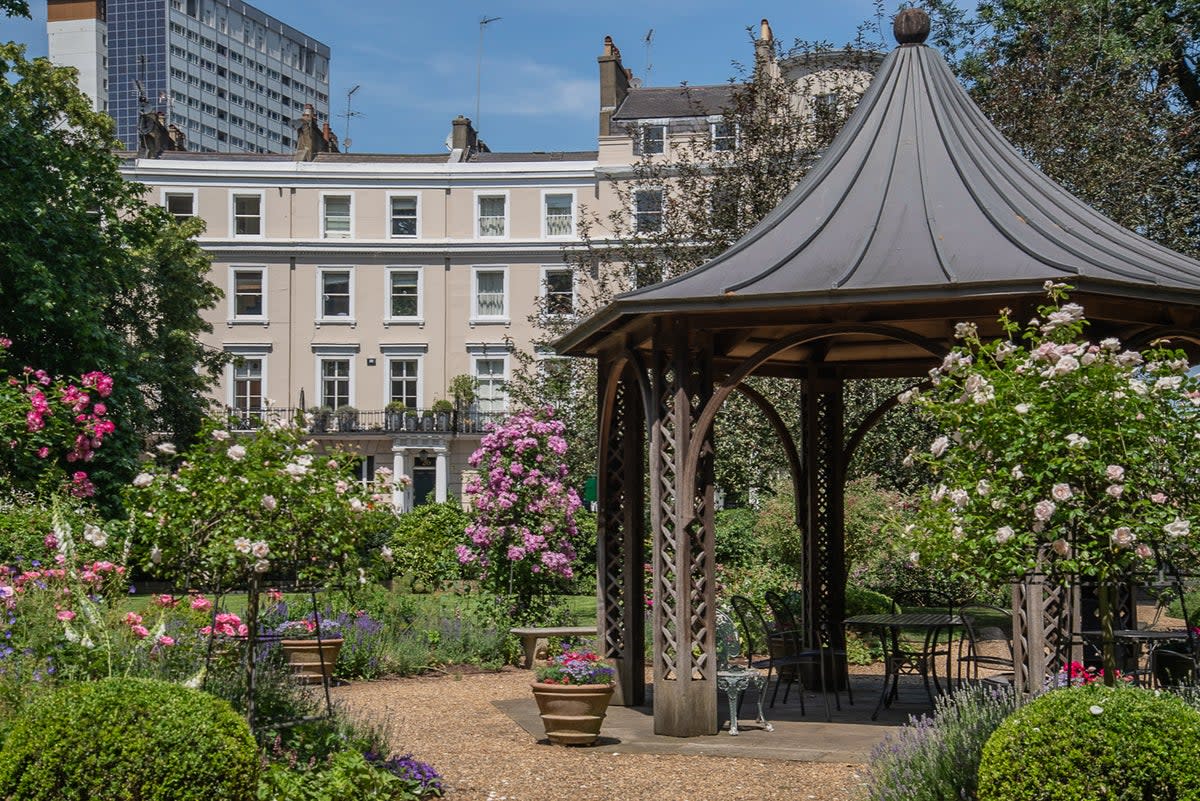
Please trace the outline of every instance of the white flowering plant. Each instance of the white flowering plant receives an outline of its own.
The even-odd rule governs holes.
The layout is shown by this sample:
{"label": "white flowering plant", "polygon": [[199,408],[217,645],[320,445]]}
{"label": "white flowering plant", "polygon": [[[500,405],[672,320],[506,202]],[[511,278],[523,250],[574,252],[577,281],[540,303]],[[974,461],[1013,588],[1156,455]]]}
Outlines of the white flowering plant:
{"label": "white flowering plant", "polygon": [[[973,325],[958,325],[960,344],[931,372],[928,386],[901,397],[931,415],[943,431],[926,450],[913,452],[908,459],[925,463],[937,481],[903,531],[913,559],[935,561],[957,572],[998,585],[1036,570],[1091,577],[1105,587],[1136,570],[1151,567],[1160,554],[1191,550],[1193,525],[1200,525],[1198,494],[1193,481],[1200,463],[1200,390],[1183,352],[1159,343],[1145,353],[1125,349],[1117,339],[1088,340],[1083,307],[1068,300],[1069,285],[1047,282],[1048,303],[1023,327],[1005,309],[998,320],[1004,336],[985,343]],[[1102,625],[1111,632],[1110,593],[1101,592]]]}
{"label": "white flowering plant", "polygon": [[[303,430],[288,419],[272,419],[249,436],[235,437],[216,419],[205,424],[196,445],[184,452],[173,466],[154,466],[138,474],[124,496],[136,557],[148,572],[187,587],[222,589],[245,586],[267,574],[317,582],[362,568],[363,544],[391,525],[391,475],[381,469],[373,486],[364,486],[354,475],[357,457],[339,452],[318,452]],[[160,449],[162,454],[175,457],[174,448]]]}

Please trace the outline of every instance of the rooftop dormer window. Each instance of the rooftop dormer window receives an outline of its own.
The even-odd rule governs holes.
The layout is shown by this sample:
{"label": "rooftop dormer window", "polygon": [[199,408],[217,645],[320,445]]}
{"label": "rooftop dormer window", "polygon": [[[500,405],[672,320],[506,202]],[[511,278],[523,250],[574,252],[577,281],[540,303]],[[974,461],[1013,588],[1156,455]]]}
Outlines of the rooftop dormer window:
{"label": "rooftop dormer window", "polygon": [[637,127],[634,132],[634,149],[636,155],[650,155],[661,154],[665,153],[666,126],[661,124],[644,124]]}

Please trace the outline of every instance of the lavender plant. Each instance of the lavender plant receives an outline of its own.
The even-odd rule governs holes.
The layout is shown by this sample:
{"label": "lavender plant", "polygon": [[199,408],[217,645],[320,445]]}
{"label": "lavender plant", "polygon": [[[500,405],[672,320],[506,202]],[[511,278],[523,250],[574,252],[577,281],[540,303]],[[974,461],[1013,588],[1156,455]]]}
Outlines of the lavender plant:
{"label": "lavender plant", "polygon": [[914,717],[895,734],[889,734],[872,754],[867,777],[867,796],[870,801],[972,801],[976,796],[979,765],[985,743],[996,729],[1018,706],[1014,695],[1005,689],[977,685],[938,699],[933,714]]}

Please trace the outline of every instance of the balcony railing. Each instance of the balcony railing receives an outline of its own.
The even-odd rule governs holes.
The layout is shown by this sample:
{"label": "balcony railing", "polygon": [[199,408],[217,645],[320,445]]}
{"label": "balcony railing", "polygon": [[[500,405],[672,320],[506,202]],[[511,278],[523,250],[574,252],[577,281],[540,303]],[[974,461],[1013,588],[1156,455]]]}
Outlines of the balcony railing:
{"label": "balcony railing", "polygon": [[429,409],[409,409],[401,411],[381,410],[339,410],[314,412],[290,407],[274,407],[267,409],[226,409],[232,431],[254,431],[272,419],[299,420],[310,433],[369,434],[441,433],[455,435],[485,433],[486,423],[498,423],[507,417],[507,412],[457,411],[436,411]]}

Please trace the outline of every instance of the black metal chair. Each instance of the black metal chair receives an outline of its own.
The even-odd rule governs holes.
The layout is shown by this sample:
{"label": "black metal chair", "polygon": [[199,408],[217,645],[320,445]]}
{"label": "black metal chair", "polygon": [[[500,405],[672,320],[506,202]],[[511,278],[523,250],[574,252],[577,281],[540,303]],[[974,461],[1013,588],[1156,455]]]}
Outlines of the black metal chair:
{"label": "black metal chair", "polygon": [[[823,690],[833,689],[836,708],[841,711],[838,688],[843,682],[847,690],[849,704],[853,705],[853,694],[849,676],[847,654],[845,648],[833,648],[829,641],[828,632],[820,631],[810,632],[803,623],[805,619],[802,612],[804,599],[799,593],[789,593],[785,596],[769,589],[763,596],[766,604],[776,622],[776,630],[797,632],[796,650],[800,652],[811,651],[821,651],[825,673],[833,669],[840,669],[841,674],[831,688],[827,686],[823,671],[821,678],[821,686]],[[814,635],[821,641],[814,645],[809,638]]]}
{"label": "black metal chair", "polygon": [[[805,649],[800,647],[799,632],[772,630],[761,610],[749,599],[743,596],[733,596],[730,601],[746,635],[746,656],[752,666],[767,669],[767,683],[774,674],[776,683],[770,705],[774,707],[780,683],[786,678],[787,682],[784,699],[785,704],[789,696],[791,684],[800,678],[798,667],[806,665],[819,671],[823,687],[825,683],[824,662],[820,649]],[[827,721],[832,718],[827,693],[824,697]],[[806,715],[803,691],[800,692],[801,713]],[[754,659],[755,652],[765,654],[764,658]]]}
{"label": "black metal chair", "polygon": [[[969,604],[962,607],[959,612],[964,624],[964,636],[958,641],[957,658],[957,678],[960,684],[965,683],[971,684],[984,681],[1011,685],[1015,675],[1015,666],[1012,648],[1012,620],[1011,611],[987,604]],[[981,679],[980,669],[987,669],[990,673]]]}
{"label": "black metal chair", "polygon": [[[953,656],[950,637],[945,643],[940,642],[941,628],[931,628],[926,630],[923,641],[919,643],[904,639],[896,629],[891,630],[892,641],[889,656],[884,657],[893,663],[886,666],[895,675],[920,675],[931,703],[935,703],[935,695],[942,692],[937,670],[938,661],[945,663],[947,686],[952,676]],[[949,597],[935,590],[917,589],[892,594],[893,612],[897,614],[918,607],[925,611],[950,615],[954,613],[954,603]]]}

